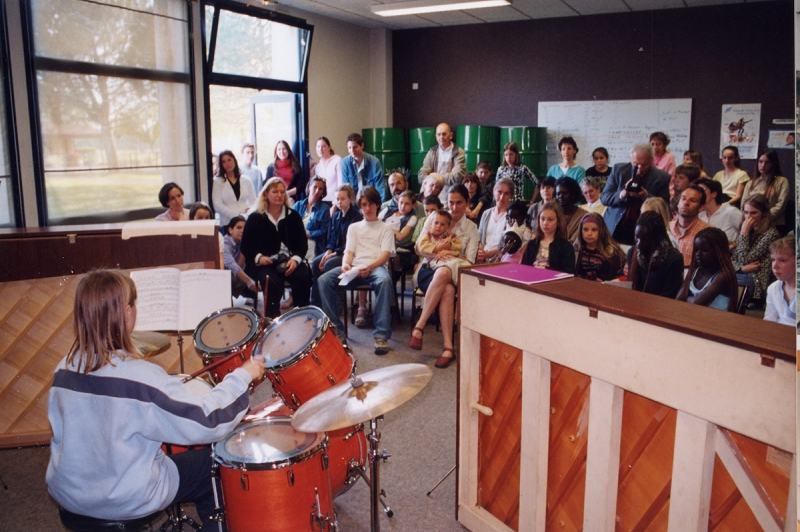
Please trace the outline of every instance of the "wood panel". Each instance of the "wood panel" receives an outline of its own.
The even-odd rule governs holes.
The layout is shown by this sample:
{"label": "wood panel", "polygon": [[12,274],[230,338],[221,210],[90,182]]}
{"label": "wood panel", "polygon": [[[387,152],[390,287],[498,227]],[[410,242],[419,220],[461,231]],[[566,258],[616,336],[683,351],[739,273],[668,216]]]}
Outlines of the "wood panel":
{"label": "wood panel", "polygon": [[[75,338],[72,321],[73,297],[82,275],[77,275],[0,283],[0,448],[49,443],[51,435],[47,414],[47,400],[55,368],[71,347]],[[180,360],[177,342],[174,338],[169,349],[149,359],[163,367],[170,373],[179,373]],[[192,336],[184,336],[184,371],[190,373],[202,368],[202,359],[194,349]],[[203,267],[203,262],[189,265],[179,265],[182,269]]]}
{"label": "wood panel", "polygon": [[478,426],[478,504],[513,530],[519,530],[520,463],[522,405],[522,351],[482,335],[480,342],[480,386],[479,403],[492,409],[494,413],[490,416],[479,415]]}
{"label": "wood panel", "polygon": [[583,522],[584,492],[586,476],[586,464],[589,410],[589,392],[591,380],[588,376],[554,363],[551,367],[551,395],[550,400],[551,410],[549,444],[546,529],[564,531],[581,530]]}
{"label": "wood panel", "polygon": [[621,532],[666,531],[671,481],[676,419],[676,410],[662,405],[644,397],[626,391],[623,400],[623,416],[620,449],[620,466],[617,511],[617,530]]}

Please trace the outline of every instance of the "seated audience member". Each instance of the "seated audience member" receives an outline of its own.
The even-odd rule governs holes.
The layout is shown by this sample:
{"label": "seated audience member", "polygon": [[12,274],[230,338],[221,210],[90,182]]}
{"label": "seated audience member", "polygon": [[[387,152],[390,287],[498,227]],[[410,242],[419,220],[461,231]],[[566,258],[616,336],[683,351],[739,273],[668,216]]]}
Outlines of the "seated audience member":
{"label": "seated audience member", "polygon": [[527,201],[524,195],[524,185],[526,181],[532,184],[533,191],[531,197],[531,201],[535,201],[537,195],[538,179],[526,166],[521,163],[521,157],[516,142],[507,142],[504,147],[503,154],[503,162],[497,171],[496,180],[504,178],[509,178],[513,182],[515,191],[514,195],[511,199],[514,201],[520,200]]}
{"label": "seated audience member", "polygon": [[500,258],[500,262],[509,262],[520,264],[526,247],[531,238],[531,232],[526,223],[527,219],[527,204],[522,200],[512,202],[509,206],[506,217],[506,230],[503,235],[501,243],[501,250],[503,250],[503,254]]}
{"label": "seated audience member", "polygon": [[342,182],[341,171],[342,157],[334,152],[327,137],[322,136],[318,138],[315,147],[317,155],[319,159],[314,165],[311,173],[322,178],[325,182],[328,193],[323,197],[323,201],[331,204],[335,203],[335,198],[338,188]]}
{"label": "seated audience member", "polygon": [[443,209],[444,207],[439,198],[438,195],[434,195],[425,198],[422,202],[424,207],[425,217],[429,217],[432,213],[437,211]]}
{"label": "seated audience member", "polygon": [[385,223],[392,229],[395,239],[395,246],[398,257],[404,269],[409,267],[416,263],[417,255],[413,252],[414,242],[412,239],[418,220],[415,214],[416,196],[413,191],[407,190],[400,194],[399,201],[399,209],[390,214],[389,209],[384,209],[379,215],[379,219]]}
{"label": "seated audience member", "polygon": [[586,169],[586,177],[592,177],[599,178],[595,182],[599,184],[598,190],[601,192],[612,170],[610,166],[608,166],[609,160],[609,155],[607,150],[603,147],[599,147],[594,150],[592,154],[592,158],[594,165]]}
{"label": "seated audience member", "polygon": [[[438,268],[429,279],[417,279],[417,287],[425,293],[422,311],[412,331],[409,346],[415,349],[422,349],[423,333],[424,327],[432,314],[438,307],[443,341],[443,352],[434,365],[438,368],[446,368],[455,360],[456,356],[453,346],[453,325],[455,310],[455,296],[458,279],[450,268]],[[462,185],[456,185],[448,190],[448,205],[452,220],[449,230],[461,240],[462,246],[459,258],[470,264],[475,264],[479,240],[478,228],[465,215],[469,199],[467,189]],[[439,217],[431,215],[426,220],[422,235],[430,231],[433,223]],[[432,254],[423,254],[417,244],[416,251],[426,261],[437,257]]]}
{"label": "seated audience member", "polygon": [[653,149],[653,157],[652,164],[657,168],[669,174],[671,178],[675,176],[676,162],[673,154],[666,149],[671,140],[668,135],[659,131],[650,135],[649,142]]}
{"label": "seated audience member", "polygon": [[574,159],[579,150],[573,137],[569,136],[565,136],[560,139],[558,145],[559,150],[562,159],[561,163],[553,165],[548,169],[547,176],[551,176],[557,179],[563,177],[568,177],[579,183],[585,176],[585,170],[576,163]]}
{"label": "seated audience member", "polygon": [[669,190],[670,174],[653,167],[653,147],[647,144],[640,144],[633,147],[630,154],[631,162],[615,164],[601,195],[602,202],[607,208],[604,214],[604,219],[613,238],[621,244],[630,245],[634,243],[634,231],[642,203],[649,197],[660,197],[669,202]]}
{"label": "seated audience member", "polygon": [[697,166],[700,170],[700,178],[709,178],[704,168],[703,160],[702,155],[699,151],[695,150],[688,150],[684,152],[682,164],[693,164]]}
{"label": "seated audience member", "polygon": [[255,154],[255,145],[246,142],[242,147],[241,154],[242,163],[240,169],[241,173],[251,181],[254,191],[260,191],[263,185],[264,180],[263,175],[260,169],[253,165]]}
{"label": "seated audience member", "polygon": [[710,225],[718,228],[724,231],[728,237],[730,249],[735,247],[739,232],[743,216],[740,210],[729,203],[719,203],[718,199],[722,197],[722,187],[719,182],[706,178],[701,178],[695,183],[705,191],[706,197],[706,201],[704,205],[704,210],[699,214],[699,218]]}
{"label": "seated audience member", "polygon": [[468,261],[459,257],[463,248],[462,240],[451,231],[452,217],[448,211],[441,210],[437,212],[427,231],[423,232],[415,246],[422,256],[426,257],[417,273],[417,285],[425,289],[429,285],[435,270],[441,267],[449,268],[453,281],[457,281],[458,270],[461,265],[469,265]]}
{"label": "seated audience member", "polygon": [[189,212],[189,220],[210,220],[214,218],[213,214],[210,207],[206,203],[199,201],[193,204]]}
{"label": "seated audience member", "polygon": [[741,169],[741,159],[737,146],[726,146],[722,151],[722,157],[723,169],[714,175],[713,180],[718,182],[722,185],[723,193],[729,198],[727,202],[738,208],[743,193],[745,185],[750,179],[746,171]]}
{"label": "seated audience member", "polygon": [[163,207],[167,208],[167,211],[157,216],[154,221],[174,221],[189,220],[189,209],[184,208],[184,191],[180,186],[173,182],[169,182],[162,186],[159,192],[159,200]]}
{"label": "seated audience member", "polygon": [[476,168],[475,174],[480,181],[483,207],[482,208],[484,211],[492,206],[493,196],[493,189],[495,180],[492,176],[491,164],[487,161],[480,161]]}
{"label": "seated audience member", "polygon": [[268,180],[273,177],[280,177],[286,188],[286,193],[290,200],[290,205],[304,197],[306,188],[304,181],[303,171],[298,159],[293,153],[288,143],[281,139],[276,145],[274,151],[274,160],[267,168],[265,179]]}
{"label": "seated audience member", "polygon": [[[467,173],[466,164],[466,155],[463,149],[453,142],[453,133],[448,123],[440,123],[436,129],[436,135],[437,145],[430,148],[424,158],[422,166],[418,173],[418,179],[421,180],[433,173],[437,173],[442,176],[442,187],[451,187],[461,183],[463,176]],[[447,202],[447,196],[440,191],[440,201]]]}
{"label": "seated audience member", "polygon": [[670,212],[670,207],[664,199],[660,197],[648,197],[643,203],[639,214],[649,211],[654,211],[661,215],[664,221],[664,225],[668,227],[672,219]]}
{"label": "seated audience member", "polygon": [[769,258],[770,246],[780,236],[773,223],[769,210],[769,202],[763,194],[750,195],[744,202],[743,207],[744,219],[741,226],[738,241],[733,256],[733,261],[737,276],[739,285],[747,287],[748,293],[746,297],[748,309],[759,309],[763,308],[766,289],[769,283],[771,271]]}
{"label": "seated audience member", "polygon": [[681,164],[675,169],[675,173],[671,181],[673,196],[671,197],[677,196],[691,184],[697,181],[701,175],[701,171],[699,167],[693,164]]}
{"label": "seated audience member", "polygon": [[263,375],[264,361],[261,356],[252,356],[205,395],[199,395],[157,364],[144,359],[131,337],[137,314],[137,289],[127,273],[117,270],[96,270],[88,273],[79,282],[75,293],[73,323],[76,339],[67,355],[57,366],[49,393],[47,414],[53,434],[46,480],[49,493],[66,511],[90,518],[105,520],[130,520],[157,512],[173,504],[194,502],[205,530],[212,529],[215,499],[212,487],[212,455],[208,449],[192,450],[168,456],[161,451],[162,443],[180,438],[180,444],[199,445],[220,440],[235,428],[248,409],[250,383]]}
{"label": "seated audience member", "polygon": [[699,186],[692,184],[680,193],[680,198],[677,216],[671,221],[669,226],[671,235],[677,243],[684,258],[684,267],[690,266],[692,261],[694,241],[697,233],[701,230],[706,228],[710,225],[698,218],[705,202],[705,193]]}
{"label": "seated audience member", "polygon": [[214,179],[212,189],[212,204],[215,211],[219,216],[221,226],[226,226],[231,218],[240,215],[247,215],[257,201],[256,194],[249,179],[241,179],[241,174],[235,156],[229,149],[219,154],[219,172]]}
{"label": "seated audience member", "polygon": [[363,219],[363,217],[358,209],[353,203],[355,199],[354,189],[349,185],[341,185],[336,194],[336,205],[337,209],[331,220],[328,234],[326,251],[314,259],[311,264],[312,277],[311,304],[320,307],[321,303],[319,296],[318,279],[324,273],[341,266],[346,244],[346,239],[350,225]]}
{"label": "seated audience member", "polygon": [[609,232],[601,215],[594,213],[587,213],[581,220],[581,229],[577,236],[579,247],[579,253],[577,258],[575,275],[584,279],[603,282],[617,279],[622,275],[625,262],[625,256],[618,243],[614,241]]}
{"label": "seated audience member", "polygon": [[331,222],[330,212],[328,206],[322,199],[327,196],[327,185],[325,180],[316,175],[310,179],[306,189],[306,197],[294,204],[293,208],[302,218],[308,240],[309,252],[306,258],[311,260],[325,252],[327,245],[327,240]]}
{"label": "seated audience member", "polygon": [[795,264],[796,244],[794,236],[787,236],[773,242],[770,247],[771,267],[777,280],[768,286],[766,308],[764,319],[787,325],[796,326],[796,268]]}
{"label": "seated audience member", "polygon": [[648,211],[641,214],[635,228],[635,245],[628,250],[628,278],[634,290],[675,299],[683,281],[683,258],[679,250],[674,248],[667,235],[667,229],[662,216],[654,211]]}
{"label": "seated audience member", "polygon": [[573,242],[580,231],[580,224],[581,220],[587,211],[576,205],[580,200],[582,196],[578,182],[569,178],[562,177],[556,180],[555,197],[562,210],[565,220],[565,230],[567,240]]}
{"label": "seated audience member", "polygon": [[[587,203],[580,206],[588,212],[594,212],[603,215],[606,209],[606,208],[602,203],[600,197],[604,183],[601,182],[602,177],[587,175],[580,183],[581,191]],[[611,169],[607,168],[610,174]]]}
{"label": "seated audience member", "polygon": [[291,287],[294,303],[298,306],[307,306],[309,302],[311,276],[308,265],[304,260],[308,247],[306,233],[301,216],[289,207],[289,200],[283,179],[279,177],[272,177],[266,181],[259,198],[256,211],[247,218],[242,237],[241,250],[245,257],[245,272],[263,287],[269,282],[266,298],[266,317],[273,318],[280,316],[280,301],[284,292],[284,282],[288,281]]}
{"label": "seated audience member", "polygon": [[785,211],[789,194],[789,187],[788,180],[781,175],[779,159],[776,151],[772,149],[765,149],[759,156],[750,181],[745,184],[742,199],[743,205],[746,200],[755,194],[763,194],[769,202],[770,213],[773,223],[777,228],[785,224]]}
{"label": "seated audience member", "polygon": [[549,201],[543,204],[539,212],[539,219],[535,229],[532,233],[533,237],[528,244],[521,260],[522,264],[573,274],[575,270],[575,252],[573,246],[566,238],[566,224],[561,208],[557,202]]}
{"label": "seated audience member", "polygon": [[484,207],[481,185],[479,178],[474,174],[469,174],[469,173],[463,177],[462,183],[467,189],[470,196],[469,205],[466,214],[469,219],[477,223],[480,221],[482,215],[485,210]]}
{"label": "seated audience member", "polygon": [[418,197],[418,201],[423,202],[427,197],[436,196],[441,200],[440,195],[444,186],[444,179],[442,175],[437,173],[432,173],[425,177],[421,186],[421,191]]}
{"label": "seated audience member", "polygon": [[348,230],[345,252],[341,267],[335,268],[323,274],[318,281],[319,291],[323,310],[336,328],[341,339],[344,343],[344,325],[341,320],[338,294],[345,287],[340,287],[340,276],[354,269],[359,273],[346,287],[368,285],[375,292],[374,311],[374,353],[379,356],[388,353],[388,340],[391,336],[391,308],[394,284],[386,263],[395,250],[395,239],[391,228],[378,219],[378,209],[382,202],[381,194],[374,187],[365,186],[358,197],[358,205],[363,215],[364,219],[351,225]]}
{"label": "seated audience member", "polygon": [[550,176],[546,176],[541,181],[539,190],[541,198],[538,202],[532,204],[528,210],[528,225],[534,233],[538,223],[539,213],[543,205],[548,202],[555,201],[555,194],[556,178]]}
{"label": "seated audience member", "polygon": [[347,136],[347,147],[349,155],[343,158],[341,166],[342,183],[350,185],[359,197],[361,191],[367,186],[372,186],[378,191],[383,201],[388,200],[390,196],[387,186],[387,181],[384,175],[381,163],[376,157],[364,151],[364,141],[361,135],[357,133],[353,133]]}
{"label": "seated audience member", "polygon": [[494,187],[495,206],[485,211],[481,219],[478,229],[480,240],[477,256],[477,262],[482,263],[492,258],[498,253],[503,233],[506,229],[506,217],[509,204],[515,193],[515,184],[510,178],[502,177],[497,180]]}
{"label": "seated audience member", "polygon": [[733,265],[730,258],[726,234],[718,228],[708,227],[697,233],[694,241],[693,260],[676,299],[721,310],[736,312],[738,285]]}
{"label": "seated audience member", "polygon": [[249,297],[253,297],[257,291],[257,286],[253,279],[248,276],[243,269],[245,262],[245,258],[241,252],[241,242],[246,220],[243,216],[238,216],[231,219],[226,228],[227,233],[223,240],[223,261],[225,269],[230,270],[232,275],[232,296],[239,297],[247,290],[250,292]]}
{"label": "seated audience member", "polygon": [[[388,178],[388,183],[391,196],[389,200],[383,202],[379,210],[380,214],[388,210],[388,215],[394,214],[399,208],[399,199],[401,194],[409,190],[407,181],[405,175],[399,172],[393,172]],[[425,218],[424,209],[422,203],[416,201],[416,195],[415,198],[413,212],[417,219]],[[378,215],[382,218],[384,216]]]}

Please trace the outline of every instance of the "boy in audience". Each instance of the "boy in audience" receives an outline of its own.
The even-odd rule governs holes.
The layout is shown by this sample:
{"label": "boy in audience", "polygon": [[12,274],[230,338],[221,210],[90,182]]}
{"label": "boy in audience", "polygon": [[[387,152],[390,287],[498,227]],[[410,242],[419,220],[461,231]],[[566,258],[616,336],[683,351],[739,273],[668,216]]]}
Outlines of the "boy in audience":
{"label": "boy in audience", "polygon": [[730,249],[735,248],[738,240],[739,231],[743,218],[742,212],[734,206],[726,202],[720,203],[719,201],[723,195],[721,183],[717,181],[707,178],[700,178],[695,183],[705,191],[706,199],[703,211],[699,214],[699,218],[705,222],[724,231],[728,239]]}
{"label": "boy in audience", "polygon": [[[374,353],[379,356],[388,353],[388,340],[391,336],[391,304],[395,286],[387,267],[388,258],[395,252],[395,236],[391,228],[378,219],[378,210],[382,202],[380,194],[373,186],[365,186],[359,194],[358,203],[364,219],[353,224],[348,228],[344,258],[341,266],[328,271],[320,277],[318,283],[322,308],[341,335],[344,335],[344,325],[341,321],[339,303],[340,277],[351,270],[358,270],[358,274],[347,286],[369,285],[375,293],[374,308]],[[340,340],[345,341],[344,337],[340,336]]]}
{"label": "boy in audience", "polygon": [[422,201],[426,218],[435,212],[444,208],[438,196],[429,196]]}
{"label": "boy in audience", "polygon": [[793,236],[787,236],[773,242],[770,246],[770,253],[772,270],[778,280],[769,285],[767,292],[766,310],[764,316],[765,320],[772,321],[786,325],[796,326],[796,274],[795,257],[796,243]]}
{"label": "boy in audience", "polygon": [[699,179],[701,174],[701,169],[697,166],[693,164],[682,164],[675,169],[675,174],[672,179],[672,183],[676,197],[680,196],[681,192],[687,188],[692,183],[693,183]]}
{"label": "boy in audience", "polygon": [[490,208],[493,204],[494,200],[492,191],[494,187],[494,179],[490,179],[492,172],[490,163],[487,161],[481,161],[476,168],[475,174],[478,178],[481,184],[481,202],[485,209]]}
{"label": "boy in audience", "polygon": [[235,216],[229,222],[226,229],[226,234],[223,239],[223,262],[226,269],[231,271],[232,275],[232,293],[234,297],[238,297],[243,294],[246,290],[250,292],[248,296],[253,297],[257,291],[256,283],[244,272],[243,267],[245,262],[245,258],[241,253],[240,247],[245,223],[245,218],[242,216]]}

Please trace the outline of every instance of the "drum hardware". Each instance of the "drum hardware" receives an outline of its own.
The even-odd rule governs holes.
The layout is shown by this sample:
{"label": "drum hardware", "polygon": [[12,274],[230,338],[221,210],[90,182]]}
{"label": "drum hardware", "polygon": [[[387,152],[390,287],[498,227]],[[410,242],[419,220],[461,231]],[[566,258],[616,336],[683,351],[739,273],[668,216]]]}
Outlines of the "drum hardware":
{"label": "drum hardware", "polygon": [[455,471],[456,467],[456,465],[454,465],[445,476],[441,478],[437,484],[433,486],[434,487],[425,494],[429,497],[433,491],[440,485]]}
{"label": "drum hardware", "polygon": [[315,487],[315,502],[312,506],[311,518],[310,523],[312,531],[316,530],[323,532],[327,527],[329,531],[334,531],[338,530],[338,521],[334,515],[333,523],[328,515],[323,516],[320,507],[320,501],[318,489]]}
{"label": "drum hardware", "polygon": [[329,381],[332,385],[336,385],[337,383],[335,379],[332,375],[329,374],[327,377]]}
{"label": "drum hardware", "polygon": [[312,355],[311,355],[314,360],[318,365],[322,365],[322,362],[317,355],[316,352],[312,352]]}
{"label": "drum hardware", "polygon": [[201,369],[183,378],[182,382],[186,383],[198,377],[204,373],[210,373],[210,371],[222,365],[231,360],[237,356],[242,356],[243,361],[244,358],[241,352],[236,351],[220,359],[205,366]]}
{"label": "drum hardware", "polygon": [[201,527],[190,517],[183,513],[179,504],[173,504],[167,511],[168,518],[159,529],[159,532],[182,532],[185,524],[189,525],[193,530],[200,530]]}

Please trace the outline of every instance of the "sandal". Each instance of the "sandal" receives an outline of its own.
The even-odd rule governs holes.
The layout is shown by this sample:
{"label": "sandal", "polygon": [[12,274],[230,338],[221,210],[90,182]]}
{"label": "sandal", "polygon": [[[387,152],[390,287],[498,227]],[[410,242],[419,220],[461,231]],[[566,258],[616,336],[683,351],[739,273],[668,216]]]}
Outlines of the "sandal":
{"label": "sandal", "polygon": [[365,324],[366,308],[362,307],[358,307],[357,314],[354,322],[357,327],[361,327]]}
{"label": "sandal", "polygon": [[[456,356],[452,348],[444,348],[442,356],[439,357],[435,363],[435,367],[443,369],[446,368],[456,360]],[[444,356],[448,351],[452,356]]]}
{"label": "sandal", "polygon": [[421,350],[423,343],[423,336],[416,337],[413,335],[413,331],[419,331],[423,335],[424,335],[423,329],[415,326],[413,329],[409,342],[409,347],[416,350]]}

